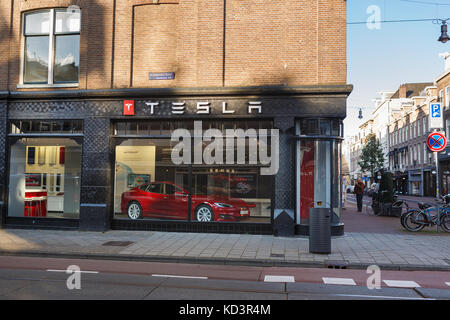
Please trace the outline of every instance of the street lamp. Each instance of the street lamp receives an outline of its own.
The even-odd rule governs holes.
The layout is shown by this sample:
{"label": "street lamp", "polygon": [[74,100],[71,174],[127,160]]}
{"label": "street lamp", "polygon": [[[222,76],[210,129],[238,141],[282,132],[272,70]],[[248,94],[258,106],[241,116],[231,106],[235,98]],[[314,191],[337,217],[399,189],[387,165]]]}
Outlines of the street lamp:
{"label": "street lamp", "polygon": [[443,43],[445,43],[450,39],[447,33],[448,29],[446,22],[450,19],[444,19],[446,20],[441,19],[437,19],[434,21],[433,22],[437,24],[441,22],[442,23],[441,28],[441,34],[438,40],[439,41]]}
{"label": "street lamp", "polygon": [[360,107],[359,112],[358,118],[361,119],[363,118],[362,111],[362,107],[361,109]]}

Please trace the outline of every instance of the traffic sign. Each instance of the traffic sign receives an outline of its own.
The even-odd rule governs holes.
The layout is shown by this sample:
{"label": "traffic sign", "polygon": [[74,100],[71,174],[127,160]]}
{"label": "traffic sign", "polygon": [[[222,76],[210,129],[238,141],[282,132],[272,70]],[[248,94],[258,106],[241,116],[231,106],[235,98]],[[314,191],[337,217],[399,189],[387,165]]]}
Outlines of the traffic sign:
{"label": "traffic sign", "polygon": [[441,103],[431,103],[430,106],[430,110],[429,115],[430,113],[429,128],[432,129],[442,129],[443,127],[443,120],[442,107]]}
{"label": "traffic sign", "polygon": [[447,144],[447,140],[444,134],[443,134],[439,132],[433,132],[428,135],[427,141],[427,145],[429,149],[433,152],[438,152],[442,151],[446,148]]}

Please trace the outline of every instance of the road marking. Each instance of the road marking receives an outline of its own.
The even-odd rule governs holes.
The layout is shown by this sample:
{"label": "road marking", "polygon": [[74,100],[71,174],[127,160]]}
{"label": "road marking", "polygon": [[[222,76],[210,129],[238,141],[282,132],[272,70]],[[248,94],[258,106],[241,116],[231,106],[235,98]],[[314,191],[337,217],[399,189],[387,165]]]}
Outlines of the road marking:
{"label": "road marking", "polygon": [[383,280],[384,283],[390,287],[409,288],[414,288],[419,287],[421,286],[414,281],[406,281],[388,280]]}
{"label": "road marking", "polygon": [[[84,273],[97,274],[100,272],[96,271],[84,271],[80,270],[80,271],[73,270],[69,270],[70,273]],[[66,273],[69,271],[67,270],[60,270],[52,269],[48,269],[45,271],[52,272],[62,272]]]}
{"label": "road marking", "polygon": [[152,276],[157,277],[177,278],[195,279],[200,279],[207,280],[208,278],[209,277],[194,276],[190,276],[172,275],[156,274],[152,274]]}
{"label": "road marking", "polygon": [[323,281],[325,284],[329,284],[346,285],[356,285],[355,281],[353,279],[349,278],[332,278],[322,277]]}
{"label": "road marking", "polygon": [[450,286],[450,282],[446,282],[444,283],[448,286]]}
{"label": "road marking", "polygon": [[282,276],[270,275],[266,275],[264,279],[264,282],[295,282],[295,280],[294,276]]}

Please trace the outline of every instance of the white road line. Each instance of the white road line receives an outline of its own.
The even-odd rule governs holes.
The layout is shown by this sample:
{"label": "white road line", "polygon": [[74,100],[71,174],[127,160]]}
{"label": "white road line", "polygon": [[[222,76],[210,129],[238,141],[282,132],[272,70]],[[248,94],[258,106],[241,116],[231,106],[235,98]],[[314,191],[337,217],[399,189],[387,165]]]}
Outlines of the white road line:
{"label": "white road line", "polygon": [[346,285],[356,285],[355,281],[353,279],[349,278],[332,278],[322,277],[323,281],[325,284],[329,284]]}
{"label": "white road line", "polygon": [[[100,272],[96,271],[81,271],[83,270],[77,271],[75,270],[70,272],[71,273],[75,272],[76,273],[84,273],[97,274]],[[68,270],[60,270],[52,269],[48,269],[45,271],[52,272],[62,272],[67,273]]]}
{"label": "white road line", "polygon": [[264,282],[295,282],[295,280],[294,276],[284,276],[270,275],[266,275],[264,279]]}
{"label": "white road line", "polygon": [[195,279],[200,279],[207,280],[208,278],[209,277],[194,276],[190,276],[172,275],[156,274],[152,274],[152,276],[157,277],[177,278]]}
{"label": "white road line", "polygon": [[450,286],[450,282],[446,282],[444,283],[448,286]]}
{"label": "white road line", "polygon": [[383,280],[383,281],[386,285],[390,287],[407,288],[414,288],[419,287],[421,286],[414,281],[407,281],[389,280]]}

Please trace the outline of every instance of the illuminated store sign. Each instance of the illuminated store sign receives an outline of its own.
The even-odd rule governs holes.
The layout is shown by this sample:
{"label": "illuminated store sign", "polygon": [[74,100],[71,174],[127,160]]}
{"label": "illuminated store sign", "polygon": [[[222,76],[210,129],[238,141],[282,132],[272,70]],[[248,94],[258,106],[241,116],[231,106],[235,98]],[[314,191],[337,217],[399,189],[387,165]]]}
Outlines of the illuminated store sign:
{"label": "illuminated store sign", "polygon": [[[236,113],[237,109],[230,106],[228,102],[221,102],[213,103],[206,101],[201,101],[192,103],[182,102],[169,102],[156,101],[152,102],[145,102],[145,104],[149,109],[147,114],[154,115],[160,113],[164,110],[164,114],[168,112],[173,115],[193,114],[204,115],[215,114],[219,113],[225,115],[232,115]],[[239,113],[254,114],[262,114],[262,101],[250,101],[246,104],[245,109],[241,108],[244,106],[239,106]],[[134,115],[134,100],[126,100],[124,103],[124,115]],[[131,112],[127,107],[129,103],[133,103],[131,106],[132,110]]]}

